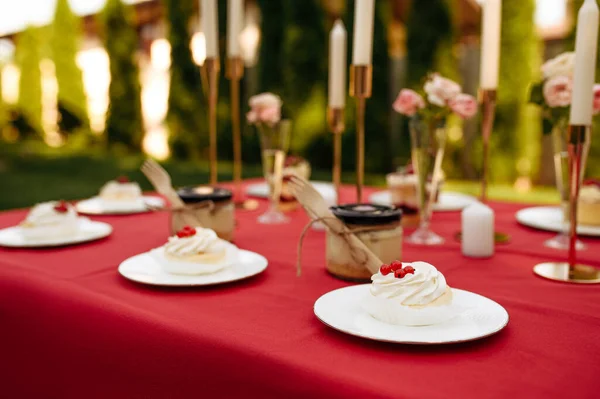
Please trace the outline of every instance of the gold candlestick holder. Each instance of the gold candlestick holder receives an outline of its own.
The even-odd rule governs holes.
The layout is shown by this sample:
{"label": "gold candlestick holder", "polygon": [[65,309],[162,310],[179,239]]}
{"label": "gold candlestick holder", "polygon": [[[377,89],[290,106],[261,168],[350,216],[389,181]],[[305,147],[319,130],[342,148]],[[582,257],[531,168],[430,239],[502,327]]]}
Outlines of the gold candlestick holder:
{"label": "gold candlestick holder", "polygon": [[341,174],[342,144],[342,135],[345,129],[344,116],[344,107],[328,107],[328,122],[329,128],[333,134],[334,146],[333,168],[332,173],[332,179],[336,192],[338,204],[340,200]]}
{"label": "gold candlestick holder", "polygon": [[569,208],[570,218],[568,262],[547,262],[539,264],[534,267],[534,273],[539,276],[548,279],[567,283],[580,284],[596,284],[600,283],[600,269],[587,265],[577,263],[576,255],[577,227],[577,209],[579,193],[584,168],[590,143],[591,131],[591,126],[575,125],[569,126],[568,141],[569,171]]}
{"label": "gold candlestick holder", "polygon": [[258,202],[254,200],[244,200],[242,189],[242,154],[241,131],[240,106],[240,82],[244,74],[244,63],[242,57],[229,57],[226,62],[225,76],[230,80],[231,102],[231,113],[234,163],[233,166],[233,179],[235,188],[234,203],[237,208],[251,210],[258,208]]}
{"label": "gold candlestick holder", "polygon": [[211,57],[206,59],[201,68],[201,76],[204,88],[208,101],[209,133],[209,152],[210,174],[210,184],[214,185],[218,182],[217,171],[217,112],[218,86],[220,67],[220,62],[218,58]]}
{"label": "gold candlestick holder", "polygon": [[480,193],[481,202],[487,202],[487,195],[489,172],[489,145],[495,116],[496,100],[496,89],[482,89],[480,93],[482,108],[482,130],[483,152],[483,159],[481,185],[481,195]]}
{"label": "gold candlestick holder", "polygon": [[356,107],[357,111],[356,122],[356,136],[357,140],[356,151],[356,177],[357,203],[361,203],[364,183],[364,163],[365,141],[365,119],[366,99],[370,97],[372,93],[372,65],[351,65],[350,70],[350,84],[349,91],[351,96],[356,98]]}

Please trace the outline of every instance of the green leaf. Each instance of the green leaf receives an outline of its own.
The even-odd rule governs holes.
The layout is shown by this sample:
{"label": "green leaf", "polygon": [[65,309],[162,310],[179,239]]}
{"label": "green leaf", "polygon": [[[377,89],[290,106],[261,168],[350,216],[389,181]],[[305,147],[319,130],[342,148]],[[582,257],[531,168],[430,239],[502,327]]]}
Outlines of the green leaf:
{"label": "green leaf", "polygon": [[532,85],[530,89],[529,102],[537,105],[542,106],[546,103],[545,102],[543,94],[543,82],[539,82]]}
{"label": "green leaf", "polygon": [[542,121],[542,129],[543,135],[547,135],[551,134],[552,130],[553,130],[554,124],[551,120],[547,118],[543,118]]}

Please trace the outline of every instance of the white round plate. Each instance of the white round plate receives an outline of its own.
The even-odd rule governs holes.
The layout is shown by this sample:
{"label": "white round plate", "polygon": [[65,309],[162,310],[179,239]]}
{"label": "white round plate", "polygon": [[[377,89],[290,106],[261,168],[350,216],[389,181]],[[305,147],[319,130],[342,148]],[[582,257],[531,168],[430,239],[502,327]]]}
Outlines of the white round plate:
{"label": "white round plate", "polygon": [[[459,211],[471,204],[478,201],[475,197],[465,194],[454,192],[442,192],[437,203],[434,203],[433,210],[440,212]],[[381,191],[373,194],[369,197],[370,202],[382,205],[391,205],[391,195],[389,191]]]}
{"label": "white round plate", "polygon": [[109,236],[112,232],[112,226],[106,223],[93,221],[83,217],[79,217],[79,230],[75,235],[63,237],[46,237],[42,239],[25,239],[21,233],[21,227],[17,226],[7,228],[0,230],[0,246],[24,248],[64,246],[97,240]]}
{"label": "white round plate", "polygon": [[143,196],[141,201],[137,203],[127,204],[121,205],[123,206],[113,207],[104,201],[99,197],[95,197],[81,201],[76,204],[76,209],[78,213],[92,215],[121,215],[142,213],[147,212],[152,209],[161,209],[165,207],[165,202],[162,198],[154,196]]}
{"label": "white round plate", "polygon": [[[337,203],[337,195],[333,184],[329,182],[312,181],[310,182],[317,191],[321,194],[328,204],[332,206]],[[269,190],[268,186],[265,182],[249,184],[246,189],[246,194],[249,196],[261,198],[268,198],[269,194]]]}
{"label": "white round plate", "polygon": [[453,304],[468,308],[458,316],[443,323],[427,326],[401,326],[384,323],[375,319],[362,308],[361,301],[369,292],[370,284],[364,284],[334,290],[322,296],[315,302],[314,313],[323,323],[332,328],[351,335],[373,340],[394,343],[427,345],[432,344],[446,344],[470,341],[486,337],[496,333],[501,330],[507,325],[509,318],[507,311],[499,304],[483,296],[459,289],[452,289],[453,295]]}
{"label": "white round plate", "polygon": [[[562,231],[563,227],[563,216],[561,208],[557,206],[542,206],[540,207],[532,207],[519,210],[516,214],[516,218],[518,222],[524,225],[538,229],[549,231],[558,232]],[[577,224],[577,234],[588,236],[600,236],[600,226],[594,226]]]}
{"label": "white round plate", "polygon": [[128,279],[139,283],[158,286],[204,286],[213,285],[231,282],[251,277],[264,271],[268,264],[267,259],[256,253],[244,250],[239,250],[239,258],[237,263],[218,272],[212,274],[200,275],[176,275],[165,272],[159,263],[148,253],[143,253],[130,258],[121,263],[118,269],[119,273],[124,277]]}

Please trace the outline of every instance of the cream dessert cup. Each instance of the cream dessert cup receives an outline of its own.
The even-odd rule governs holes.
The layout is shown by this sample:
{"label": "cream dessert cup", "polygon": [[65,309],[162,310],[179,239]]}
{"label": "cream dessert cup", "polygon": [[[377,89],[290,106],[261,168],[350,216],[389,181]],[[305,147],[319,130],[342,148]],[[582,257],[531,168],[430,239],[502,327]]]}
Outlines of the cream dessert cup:
{"label": "cream dessert cup", "polygon": [[278,206],[282,212],[287,212],[292,211],[298,208],[299,204],[295,197],[290,191],[288,184],[292,175],[300,177],[307,181],[309,181],[311,173],[311,167],[308,161],[303,158],[296,156],[288,156],[285,161],[282,173],[282,185],[279,203]]}
{"label": "cream dessert cup", "polygon": [[173,211],[171,217],[171,230],[174,234],[186,225],[195,225],[195,221],[204,228],[208,228],[214,230],[219,238],[232,242],[234,240],[235,222],[235,205],[232,200],[233,196],[233,191],[224,188],[207,186],[197,186],[195,187],[185,187],[178,190],[177,194],[181,198],[185,205],[184,209]]}
{"label": "cream dessert cup", "polygon": [[578,199],[577,222],[582,225],[600,226],[600,183],[594,182],[589,183],[585,183],[580,190],[579,201]]}
{"label": "cream dessert cup", "polygon": [[35,205],[26,217],[24,221],[20,223],[20,231],[24,239],[29,240],[34,240],[52,237],[70,237],[76,235],[79,230],[79,222],[77,212],[73,206],[63,201],[52,201]]}
{"label": "cream dessert cup", "polygon": [[388,324],[411,326],[432,325],[447,321],[457,316],[466,309],[452,306],[453,295],[451,288],[447,285],[445,277],[431,264],[421,261],[409,263],[394,262],[390,265],[383,265],[379,272],[373,275],[370,293],[364,300],[363,307],[373,318]]}

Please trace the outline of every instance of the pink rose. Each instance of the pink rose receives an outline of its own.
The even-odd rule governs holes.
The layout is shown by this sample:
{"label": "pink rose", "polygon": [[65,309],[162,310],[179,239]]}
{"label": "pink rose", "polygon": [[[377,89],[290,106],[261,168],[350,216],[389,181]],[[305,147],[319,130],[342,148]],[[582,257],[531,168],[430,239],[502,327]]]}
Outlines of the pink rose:
{"label": "pink rose", "polygon": [[564,76],[556,76],[549,79],[544,83],[543,90],[544,98],[549,107],[565,107],[571,105],[572,91],[572,82],[571,78]]}
{"label": "pink rose", "polygon": [[594,96],[593,105],[593,109],[594,115],[600,113],[600,84],[595,84],[593,90]]}
{"label": "pink rose", "polygon": [[423,98],[419,94],[412,90],[408,89],[402,89],[393,104],[393,109],[397,112],[404,115],[408,116],[412,116],[416,114],[419,109],[425,108],[425,103]]}
{"label": "pink rose", "polygon": [[461,93],[461,87],[455,82],[435,73],[431,75],[425,84],[424,89],[427,94],[427,98],[430,103],[441,107],[445,106],[447,102],[456,96]]}
{"label": "pink rose", "polygon": [[466,94],[459,94],[453,98],[449,100],[448,104],[451,110],[462,118],[464,119],[468,119],[474,116],[477,112],[477,104],[476,100],[473,96]]}
{"label": "pink rose", "polygon": [[273,125],[279,122],[281,117],[281,107],[282,103],[280,98],[278,96],[271,93],[263,93],[249,98],[250,111],[246,115],[248,122],[252,124],[261,123],[265,123],[269,125]]}

